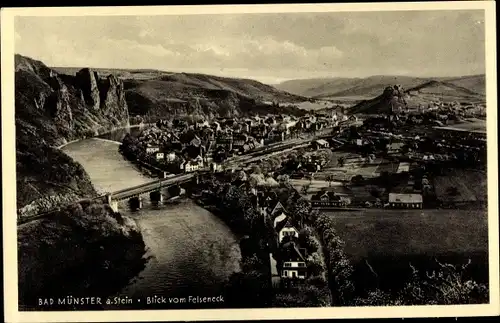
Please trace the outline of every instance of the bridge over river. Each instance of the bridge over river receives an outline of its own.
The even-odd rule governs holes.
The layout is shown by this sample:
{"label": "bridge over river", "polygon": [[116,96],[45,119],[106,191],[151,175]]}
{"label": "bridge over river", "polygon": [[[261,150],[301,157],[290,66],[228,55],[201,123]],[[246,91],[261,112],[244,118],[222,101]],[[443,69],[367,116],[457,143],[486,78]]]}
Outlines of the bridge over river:
{"label": "bridge over river", "polygon": [[[157,191],[159,192],[164,188],[185,183],[193,180],[198,181],[199,176],[209,172],[209,168],[205,168],[198,171],[189,173],[179,174],[156,180],[143,184],[126,188],[117,191],[105,193],[90,200],[100,200],[110,205],[115,212],[118,212],[118,202],[130,199],[137,199],[139,203],[139,209],[141,204],[139,196]],[[254,162],[296,149],[307,146],[313,140],[333,135],[331,127],[311,136],[306,136],[292,139],[272,144],[253,151],[247,154],[231,157],[220,165],[224,168],[241,168],[246,169],[248,164]],[[64,206],[31,216],[18,219],[18,225],[49,216],[55,213]],[[157,197],[161,200],[163,197],[161,194]],[[81,202],[76,200],[75,204]]]}

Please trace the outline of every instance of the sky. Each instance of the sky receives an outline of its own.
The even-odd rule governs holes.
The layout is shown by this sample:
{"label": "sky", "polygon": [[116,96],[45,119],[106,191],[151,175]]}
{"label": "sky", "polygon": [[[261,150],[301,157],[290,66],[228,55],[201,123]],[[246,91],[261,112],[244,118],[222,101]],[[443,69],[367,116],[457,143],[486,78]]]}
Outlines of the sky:
{"label": "sky", "polygon": [[372,75],[455,76],[485,73],[485,45],[484,10],[449,11],[451,10],[413,11],[361,12],[221,14],[201,15],[39,17],[15,17],[15,52],[40,60],[49,66],[108,68],[153,69],[180,72],[195,72],[233,77],[253,78],[266,83],[276,83],[289,79],[336,77],[364,77]]}

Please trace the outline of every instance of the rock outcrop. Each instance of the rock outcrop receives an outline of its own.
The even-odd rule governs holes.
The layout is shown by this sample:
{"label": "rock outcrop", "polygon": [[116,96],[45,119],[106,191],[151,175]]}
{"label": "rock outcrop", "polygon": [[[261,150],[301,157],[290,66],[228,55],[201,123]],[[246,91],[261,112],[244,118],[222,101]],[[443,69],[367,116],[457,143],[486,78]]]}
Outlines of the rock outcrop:
{"label": "rock outcrop", "polygon": [[97,81],[99,78],[97,72],[92,72],[89,68],[84,68],[77,73],[75,77],[77,83],[81,89],[86,104],[90,107],[92,111],[99,111],[100,105],[100,93],[98,88]]}
{"label": "rock outcrop", "polygon": [[51,196],[51,201],[66,200],[66,198],[57,198],[56,195],[81,197],[91,195],[95,193],[88,177],[82,168],[63,153],[53,148],[73,140],[98,134],[129,124],[128,111],[123,83],[113,75],[102,78],[95,71],[85,68],[72,75],[58,73],[38,61],[19,55],[15,55],[15,105],[18,208]]}
{"label": "rock outcrop", "polygon": [[369,100],[365,100],[359,103],[350,109],[350,113],[375,114],[385,114],[396,113],[406,109],[407,105],[406,99],[407,95],[401,85],[395,85],[391,86],[387,86],[384,90],[382,94],[373,99]]}

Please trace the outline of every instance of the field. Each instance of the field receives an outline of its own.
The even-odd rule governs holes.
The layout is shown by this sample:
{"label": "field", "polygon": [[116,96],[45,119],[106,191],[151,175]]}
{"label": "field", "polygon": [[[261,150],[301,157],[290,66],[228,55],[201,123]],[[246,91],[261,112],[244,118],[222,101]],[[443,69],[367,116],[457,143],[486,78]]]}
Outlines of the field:
{"label": "field", "polygon": [[445,129],[461,131],[478,132],[486,132],[486,122],[485,120],[475,119],[469,119],[469,120],[449,126],[445,127],[436,127],[439,129]]}
{"label": "field", "polygon": [[460,266],[472,261],[465,275],[479,282],[488,283],[488,245],[487,212],[480,210],[402,210],[368,209],[363,211],[325,212],[335,219],[335,228],[341,239],[345,241],[345,250],[354,269],[353,278],[361,293],[369,289],[379,288],[388,291],[392,289],[400,290],[412,275],[411,265],[421,272],[429,272],[439,268],[436,261]]}
{"label": "field", "polygon": [[378,166],[376,172],[379,174],[385,171],[389,173],[389,174],[394,173],[396,173],[397,169],[398,169],[399,163],[383,163]]}
{"label": "field", "polygon": [[336,180],[345,181],[349,181],[353,176],[360,175],[366,178],[376,177],[379,176],[378,171],[380,160],[376,160],[371,164],[366,163],[354,165],[344,165],[342,168],[337,165],[333,166],[329,165],[320,170],[314,177],[320,178],[324,178],[329,175],[333,175]]}
{"label": "field", "polygon": [[441,176],[434,177],[434,184],[436,196],[438,199],[444,202],[470,202],[483,201],[487,200],[487,177],[485,173],[477,171],[457,170],[459,169],[450,171],[447,175]]}
{"label": "field", "polygon": [[488,246],[487,213],[481,210],[402,210],[368,209],[362,212],[325,212],[335,218],[336,224],[335,228],[340,236],[346,243],[346,252],[353,260],[377,255],[386,256],[399,256],[413,254],[422,254],[429,256],[450,253],[466,253],[487,252]]}

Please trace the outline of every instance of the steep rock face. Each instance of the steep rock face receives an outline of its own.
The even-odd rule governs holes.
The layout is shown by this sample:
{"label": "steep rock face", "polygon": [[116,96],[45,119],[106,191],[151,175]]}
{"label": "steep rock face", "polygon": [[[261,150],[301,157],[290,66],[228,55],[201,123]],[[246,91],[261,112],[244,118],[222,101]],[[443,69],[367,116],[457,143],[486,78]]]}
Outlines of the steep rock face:
{"label": "steep rock face", "polygon": [[100,106],[100,97],[99,90],[97,84],[98,76],[96,72],[92,72],[89,68],[85,68],[77,72],[75,77],[77,83],[80,87],[82,91],[83,97],[87,105],[89,105],[92,111],[98,111]]}
{"label": "steep rock face", "polygon": [[113,76],[102,79],[91,69],[83,69],[74,75],[68,75],[57,73],[40,62],[20,55],[15,55],[15,108],[18,208],[35,203],[40,199],[61,195],[61,198],[52,198],[48,201],[66,200],[70,197],[81,197],[95,194],[89,178],[82,168],[63,153],[52,147],[61,145],[69,141],[105,132],[114,128],[128,125],[128,109],[125,99],[123,83]]}
{"label": "steep rock face", "polygon": [[385,88],[382,94],[373,99],[363,101],[351,108],[350,111],[352,113],[375,114],[384,113],[386,114],[398,111],[407,108],[407,103],[406,99],[407,95],[401,85],[396,85],[392,86],[389,86]]}
{"label": "steep rock face", "polygon": [[120,124],[123,120],[128,120],[128,109],[124,109],[116,110],[115,107],[119,106],[123,106],[127,107],[123,82],[119,80],[113,75],[109,75],[106,79],[100,81],[99,86],[100,100],[101,106],[100,108],[102,113],[108,117],[113,119],[116,123],[116,124]]}

